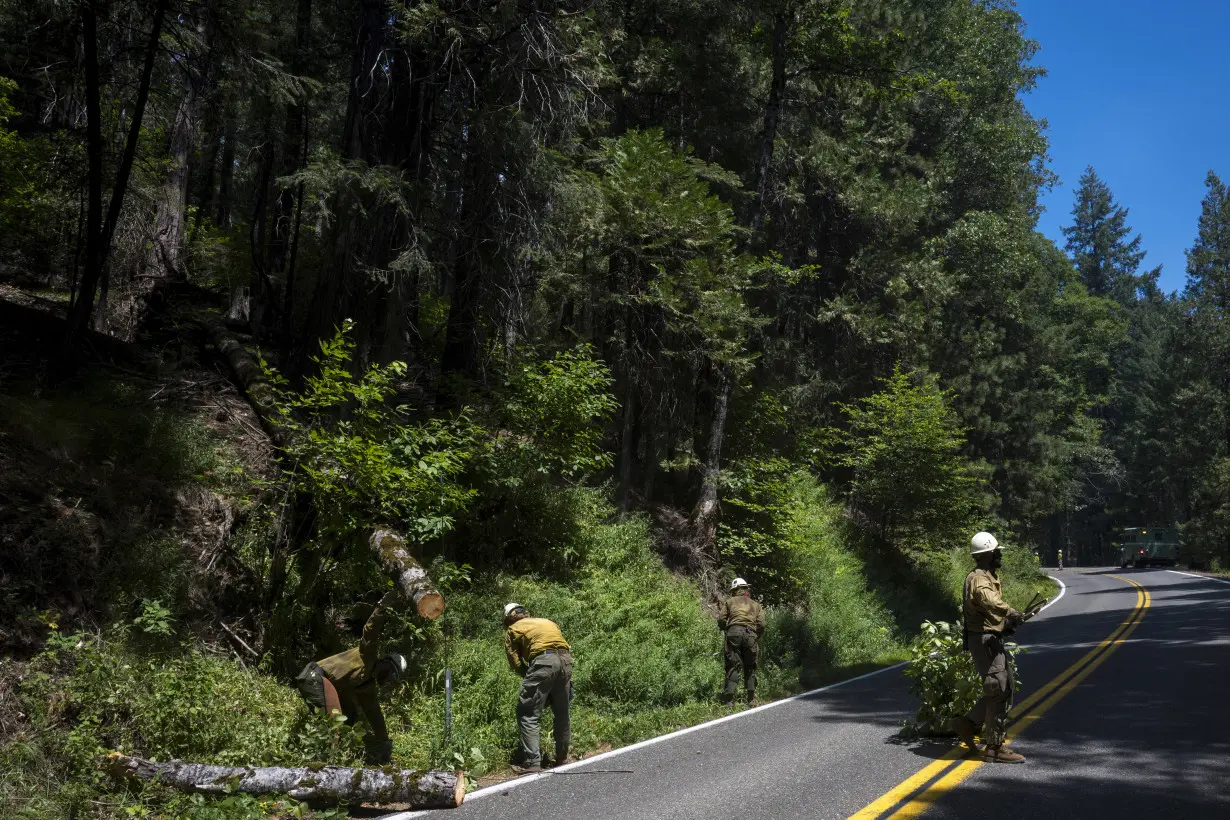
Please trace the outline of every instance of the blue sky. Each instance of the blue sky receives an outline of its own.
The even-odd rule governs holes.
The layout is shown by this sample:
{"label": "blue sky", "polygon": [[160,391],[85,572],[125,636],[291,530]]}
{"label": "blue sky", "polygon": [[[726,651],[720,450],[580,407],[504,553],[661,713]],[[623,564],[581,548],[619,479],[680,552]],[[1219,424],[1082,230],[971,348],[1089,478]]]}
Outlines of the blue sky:
{"label": "blue sky", "polygon": [[1161,284],[1164,290],[1181,290],[1185,282],[1185,250],[1193,244],[1207,170],[1215,170],[1225,180],[1230,172],[1230,0],[1017,0],[1017,8],[1026,23],[1026,34],[1041,45],[1034,62],[1049,72],[1025,101],[1034,116],[1047,119],[1052,169],[1062,181],[1042,199],[1046,209],[1039,228],[1062,245],[1061,227],[1069,223],[1075,187],[1086,165],[1092,165],[1112,190],[1119,204],[1129,209],[1128,223],[1142,236],[1142,248],[1148,251],[1142,269],[1163,265]]}

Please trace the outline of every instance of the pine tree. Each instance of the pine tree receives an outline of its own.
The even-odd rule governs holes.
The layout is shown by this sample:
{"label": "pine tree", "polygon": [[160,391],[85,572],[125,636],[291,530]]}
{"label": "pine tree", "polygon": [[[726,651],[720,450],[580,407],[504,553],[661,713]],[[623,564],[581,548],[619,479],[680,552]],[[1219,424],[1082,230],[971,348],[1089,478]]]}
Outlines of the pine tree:
{"label": "pine tree", "polygon": [[1140,250],[1141,238],[1139,234],[1129,238],[1133,229],[1126,224],[1128,210],[1116,203],[1109,187],[1090,165],[1081,176],[1072,213],[1074,224],[1063,229],[1066,239],[1066,249],[1072,258],[1081,281],[1092,295],[1113,297],[1122,304],[1134,299],[1138,284],[1136,270],[1146,254]]}
{"label": "pine tree", "polygon": [[1224,560],[1230,560],[1230,330],[1226,326],[1230,313],[1230,190],[1211,170],[1206,180],[1207,190],[1198,224],[1198,235],[1193,248],[1188,251],[1188,279],[1185,294],[1190,321],[1185,329],[1189,337],[1184,345],[1189,355],[1190,381],[1188,392],[1198,398],[1187,411],[1189,426],[1199,431],[1199,435],[1188,438],[1187,460],[1197,466],[1193,502],[1193,516],[1187,528],[1188,534],[1202,552],[1220,553]]}

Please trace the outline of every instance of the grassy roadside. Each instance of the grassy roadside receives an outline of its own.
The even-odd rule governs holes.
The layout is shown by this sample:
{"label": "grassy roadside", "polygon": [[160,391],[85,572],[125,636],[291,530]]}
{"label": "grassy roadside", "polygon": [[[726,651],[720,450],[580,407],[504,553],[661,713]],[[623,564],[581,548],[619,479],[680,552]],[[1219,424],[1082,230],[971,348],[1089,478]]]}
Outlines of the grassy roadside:
{"label": "grassy roadside", "polygon": [[[206,377],[181,375],[164,385],[104,378],[71,395],[35,388],[0,400],[0,494],[5,512],[5,577],[24,580],[4,590],[6,657],[0,663],[0,805],[8,818],[117,817],[254,818],[306,812],[285,801],[259,801],[239,796],[197,801],[150,786],[140,791],[116,790],[95,765],[99,755],[116,750],[164,760],[174,758],[229,764],[354,763],[362,752],[358,736],[310,715],[286,679],[270,674],[270,659],[254,660],[217,628],[218,621],[251,609],[251,585],[263,567],[242,526],[228,547],[216,534],[229,515],[244,517],[252,505],[245,480],[268,465],[232,392]],[[571,557],[567,573],[479,572],[451,584],[447,617],[430,627],[399,616],[389,625],[385,644],[407,652],[416,671],[411,681],[385,698],[397,766],[463,766],[479,777],[506,771],[515,743],[514,705],[518,682],[503,658],[501,610],[512,599],[560,623],[575,652],[574,754],[586,755],[622,746],[731,713],[715,697],[722,679],[721,637],[696,585],[664,568],[646,518],[620,518],[599,489],[554,490],[549,507],[560,553]],[[911,567],[887,568],[858,545],[839,505],[812,478],[798,476],[779,515],[780,567],[805,594],[769,607],[759,698],[776,699],[898,662],[922,618],[954,617],[968,558],[960,546]],[[1005,590],[1019,607],[1045,580],[1024,551],[1009,551]],[[452,670],[455,690],[452,736],[444,739],[443,669]]]}

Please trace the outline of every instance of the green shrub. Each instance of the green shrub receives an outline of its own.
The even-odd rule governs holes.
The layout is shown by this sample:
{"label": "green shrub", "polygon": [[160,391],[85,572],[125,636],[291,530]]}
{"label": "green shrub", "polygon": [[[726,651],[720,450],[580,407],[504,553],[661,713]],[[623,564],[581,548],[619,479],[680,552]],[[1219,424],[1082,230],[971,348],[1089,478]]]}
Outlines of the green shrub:
{"label": "green shrub", "polygon": [[[53,634],[46,651],[24,666],[18,697],[27,727],[0,745],[0,775],[8,773],[16,806],[29,805],[28,817],[67,816],[101,795],[129,816],[166,816],[236,818],[265,817],[275,801],[261,801],[237,795],[217,802],[168,794],[155,785],[131,794],[117,788],[100,770],[98,760],[112,750],[157,760],[180,759],[225,765],[299,765],[310,760],[351,766],[362,759],[358,732],[308,710],[295,690],[268,675],[198,651],[147,653],[129,642],[121,629],[104,640],[89,636]],[[144,815],[143,801],[153,799],[164,808]]]}
{"label": "green shrub", "polygon": [[454,419],[411,420],[403,409],[391,405],[397,380],[405,376],[406,364],[373,365],[355,376],[353,322],[346,321],[331,340],[321,340],[321,353],[313,359],[319,371],[307,379],[303,391],[292,391],[287,380],[271,368],[265,370],[273,388],[274,419],[284,432],[285,475],[292,488],[312,495],[320,535],[330,543],[342,542],[379,525],[394,525],[416,539],[433,539],[451,530],[456,513],[464,511],[476,492],[460,480],[465,468],[483,450],[484,432],[464,410]]}
{"label": "green shrub", "polygon": [[[953,718],[965,714],[974,707],[983,692],[982,680],[977,673],[970,654],[963,646],[961,623],[923,621],[919,634],[909,646],[909,663],[904,674],[911,680],[911,692],[920,699],[920,704],[913,719],[907,720],[904,729],[906,735],[951,736],[950,722]],[[1017,644],[1008,641],[1005,646],[1013,665],[1020,650]]]}
{"label": "green shrub", "polygon": [[770,662],[797,675],[799,684],[808,687],[835,680],[855,669],[895,661],[903,655],[904,644],[895,627],[892,614],[867,583],[864,564],[852,547],[847,525],[839,506],[830,499],[825,488],[805,473],[792,476],[779,525],[780,549],[786,553],[788,572],[803,595],[795,602],[784,604],[769,610],[770,625],[766,632],[763,655]]}

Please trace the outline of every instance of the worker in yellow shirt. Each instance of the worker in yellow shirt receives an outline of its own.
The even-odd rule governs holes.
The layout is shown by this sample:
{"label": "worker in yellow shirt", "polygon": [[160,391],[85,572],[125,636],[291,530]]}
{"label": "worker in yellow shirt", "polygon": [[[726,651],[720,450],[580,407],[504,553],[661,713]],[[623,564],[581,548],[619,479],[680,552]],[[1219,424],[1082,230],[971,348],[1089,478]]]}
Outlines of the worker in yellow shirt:
{"label": "worker in yellow shirt", "polygon": [[511,670],[523,678],[516,709],[520,738],[520,772],[541,772],[540,731],[540,717],[545,704],[550,703],[554,717],[555,766],[566,761],[570,743],[570,702],[572,695],[572,658],[569,647],[557,625],[548,619],[531,617],[523,605],[513,602],[506,605],[504,611],[506,655]]}

